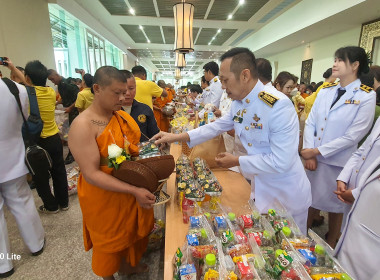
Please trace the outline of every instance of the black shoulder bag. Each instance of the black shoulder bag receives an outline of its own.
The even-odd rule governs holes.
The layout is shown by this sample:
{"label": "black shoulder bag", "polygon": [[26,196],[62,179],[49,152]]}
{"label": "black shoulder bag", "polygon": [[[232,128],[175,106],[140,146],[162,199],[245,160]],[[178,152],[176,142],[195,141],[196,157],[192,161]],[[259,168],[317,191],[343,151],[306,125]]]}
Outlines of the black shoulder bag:
{"label": "black shoulder bag", "polygon": [[[15,83],[10,80],[6,78],[3,78],[4,83],[7,85],[11,93],[14,95],[24,122],[22,131],[23,133],[24,142],[26,147],[25,158],[25,162],[31,174],[34,176],[36,173],[43,172],[52,168],[52,161],[50,156],[48,152],[44,149],[36,144],[36,142],[42,130],[41,123],[43,124],[40,118],[36,96],[35,89],[31,87],[27,87],[30,106],[31,108],[31,113],[27,121],[23,113],[18,88]],[[32,128],[33,134],[31,134],[31,130],[30,125]],[[36,106],[38,111],[36,113]]]}

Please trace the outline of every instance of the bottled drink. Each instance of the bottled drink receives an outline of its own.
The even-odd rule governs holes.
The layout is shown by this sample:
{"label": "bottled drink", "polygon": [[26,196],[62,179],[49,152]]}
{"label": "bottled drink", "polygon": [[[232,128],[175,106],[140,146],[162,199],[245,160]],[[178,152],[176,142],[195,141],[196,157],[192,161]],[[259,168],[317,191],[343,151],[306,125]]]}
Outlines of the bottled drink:
{"label": "bottled drink", "polygon": [[315,247],[315,252],[314,250],[316,257],[316,266],[325,266],[326,253],[324,247],[320,245],[317,244]]}
{"label": "bottled drink", "polygon": [[204,273],[204,277],[201,279],[208,280],[215,280],[219,279],[219,274],[217,269],[216,260],[216,256],[213,254],[207,254],[205,258]]}
{"label": "bottled drink", "polygon": [[188,222],[189,224],[189,219],[194,213],[194,202],[186,198],[183,198],[182,205],[183,222],[187,224]]}
{"label": "bottled drink", "polygon": [[285,226],[281,229],[282,231],[285,236],[285,237],[289,238],[293,238],[294,236],[293,232],[292,231],[289,227]]}

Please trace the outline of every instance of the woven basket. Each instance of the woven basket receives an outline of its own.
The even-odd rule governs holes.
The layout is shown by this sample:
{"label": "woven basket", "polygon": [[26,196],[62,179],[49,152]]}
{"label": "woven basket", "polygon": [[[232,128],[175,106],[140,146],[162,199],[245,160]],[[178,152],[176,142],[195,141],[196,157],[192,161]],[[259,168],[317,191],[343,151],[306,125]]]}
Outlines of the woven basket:
{"label": "woven basket", "polygon": [[186,155],[187,156],[189,156],[192,150],[192,148],[189,148],[189,147],[186,142],[181,142],[182,149],[182,153]]}

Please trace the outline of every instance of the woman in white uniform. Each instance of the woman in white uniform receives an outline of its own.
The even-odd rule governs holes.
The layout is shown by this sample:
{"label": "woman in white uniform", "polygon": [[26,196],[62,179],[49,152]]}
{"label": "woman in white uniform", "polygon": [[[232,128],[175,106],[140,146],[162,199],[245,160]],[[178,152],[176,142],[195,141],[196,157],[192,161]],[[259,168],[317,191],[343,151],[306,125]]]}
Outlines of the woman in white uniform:
{"label": "woman in white uniform", "polygon": [[380,270],[378,256],[380,249],[380,219],[376,217],[380,210],[380,119],[379,117],[371,133],[361,147],[355,152],[347,163],[337,179],[337,189],[336,193],[339,199],[348,203],[354,203],[349,214],[343,231],[335,252],[340,263],[355,279],[380,279]]}
{"label": "woman in white uniform", "polygon": [[368,61],[364,48],[356,47],[345,47],[337,50],[335,54],[335,59],[332,70],[333,76],[340,79],[340,83],[333,83],[325,86],[319,93],[306,123],[304,133],[302,156],[305,160],[305,166],[312,189],[312,206],[309,210],[308,227],[310,227],[315,216],[320,212],[315,209],[329,212],[329,229],[327,241],[334,248],[340,232],[343,216],[349,210],[349,206],[339,200],[334,193],[337,178],[350,156],[357,148],[357,144],[366,134],[372,125],[375,108],[375,92],[370,88],[361,84],[359,78],[361,74],[369,72]]}

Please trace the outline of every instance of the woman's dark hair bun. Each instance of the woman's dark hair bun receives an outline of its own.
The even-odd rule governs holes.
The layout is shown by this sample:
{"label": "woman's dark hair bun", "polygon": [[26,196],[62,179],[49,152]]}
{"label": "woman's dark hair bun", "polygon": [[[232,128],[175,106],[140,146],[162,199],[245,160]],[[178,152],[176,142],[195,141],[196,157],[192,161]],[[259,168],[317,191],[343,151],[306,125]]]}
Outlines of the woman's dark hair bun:
{"label": "woman's dark hair bun", "polygon": [[328,68],[324,73],[323,76],[323,78],[327,79],[328,78],[332,75],[332,68]]}

